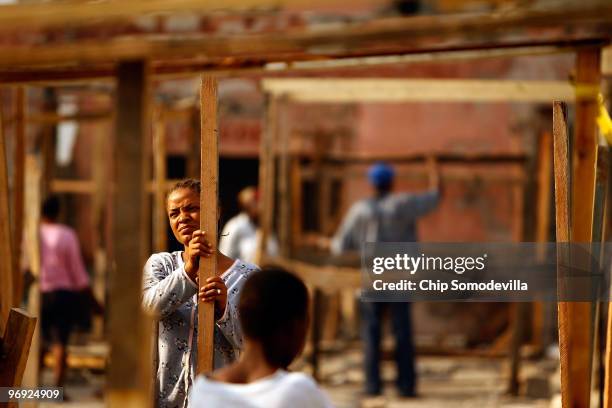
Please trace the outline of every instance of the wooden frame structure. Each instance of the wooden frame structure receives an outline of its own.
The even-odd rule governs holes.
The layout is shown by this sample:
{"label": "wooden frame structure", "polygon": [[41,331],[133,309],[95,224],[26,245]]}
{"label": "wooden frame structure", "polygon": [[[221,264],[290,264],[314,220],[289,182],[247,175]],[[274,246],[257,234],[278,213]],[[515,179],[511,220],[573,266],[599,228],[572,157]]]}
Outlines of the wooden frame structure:
{"label": "wooden frame structure", "polygon": [[[120,156],[115,176],[114,200],[115,238],[112,252],[116,267],[112,273],[110,318],[112,351],[108,400],[111,406],[147,406],[149,401],[147,355],[148,328],[145,317],[138,313],[139,274],[144,254],[143,243],[132,239],[150,218],[146,211],[138,213],[146,201],[144,176],[148,131],[151,115],[149,92],[153,76],[184,76],[205,72],[218,75],[266,75],[281,71],[308,69],[324,70],[336,60],[338,65],[367,64],[368,58],[383,58],[375,63],[393,63],[392,58],[406,61],[500,56],[577,51],[577,84],[587,86],[587,96],[577,102],[575,155],[578,161],[572,178],[582,180],[575,184],[571,206],[573,221],[571,240],[588,242],[591,238],[594,188],[595,104],[592,94],[600,77],[600,51],[610,42],[612,25],[612,5],[602,2],[591,6],[553,10],[529,9],[506,13],[385,18],[346,23],[328,27],[304,27],[282,33],[263,33],[221,36],[198,32],[192,34],[138,35],[122,32],[110,38],[77,39],[70,43],[58,41],[37,45],[0,45],[0,82],[8,84],[22,83],[55,84],[113,80],[117,83],[118,104],[116,153]],[[170,5],[163,1],[147,2],[127,0],[118,5],[111,3],[90,3],[79,5],[52,4],[4,6],[0,18],[0,30],[10,30],[17,26],[29,30],[57,30],[63,27],[82,28],[108,26],[143,14],[158,15],[189,10],[205,14],[211,11],[209,3],[186,0]],[[582,314],[577,323],[561,327],[561,333],[581,341],[561,344],[569,360],[562,359],[564,407],[588,407],[590,375],[582,330],[591,323],[590,312],[581,305],[569,305],[567,314]],[[262,185],[270,184],[276,171],[267,164],[274,147],[269,130],[262,144]],[[238,14],[244,5],[270,5],[267,0],[236,1],[223,6]],[[0,202],[8,202],[8,189],[0,176]],[[11,250],[11,239],[0,240],[0,254]],[[0,287],[3,300],[13,291],[12,285]],[[128,327],[134,334],[126,339],[122,332]],[[5,154],[0,156],[0,167],[6,168]],[[287,165],[283,163],[280,176],[286,178]],[[279,101],[271,101],[271,112],[278,108]],[[119,296],[119,290],[135,296]],[[8,312],[4,303],[1,317]],[[35,221],[29,231],[36,231]]]}
{"label": "wooden frame structure", "polygon": [[[266,92],[270,110],[267,117],[278,121],[273,107],[285,102],[322,104],[339,103],[464,102],[479,103],[516,102],[548,105],[552,100],[560,100],[571,103],[595,99],[598,92],[597,87],[584,87],[579,90],[568,81],[477,80],[437,79],[307,78],[273,78],[262,80],[262,89]],[[281,239],[280,258],[268,258],[267,262],[281,264],[294,270],[315,287],[333,293],[335,289],[352,288],[357,289],[361,287],[358,268],[312,265],[302,260],[292,259],[293,240]],[[285,177],[279,177],[278,183],[270,184],[268,175],[262,175],[264,207],[267,211],[262,218],[262,237],[269,236],[274,227],[269,213],[279,207],[281,229],[276,233],[280,237],[295,237],[297,223],[302,214],[289,214],[289,207],[296,211],[294,196],[300,196],[301,182],[290,181]],[[443,163],[458,163],[475,164],[482,163],[519,164],[522,168],[522,174],[517,180],[514,197],[520,225],[513,229],[513,238],[518,242],[535,239],[524,235],[524,210],[529,174],[525,157],[469,155],[442,155],[437,159]],[[274,166],[273,162],[278,162],[281,169],[286,168],[283,164],[289,161],[287,146],[292,133],[273,121],[269,123],[270,133],[265,135],[264,145],[273,140],[278,148],[262,156],[263,168]],[[387,160],[395,163],[424,162],[425,157],[396,154],[381,156],[354,153],[341,154],[330,152],[325,158],[337,164],[346,163],[371,163],[378,160]],[[546,242],[545,233],[548,225],[547,198],[550,185],[550,180],[543,168],[539,175],[540,180],[532,180],[531,184],[538,184],[537,192],[538,214],[534,214],[538,227],[537,240]],[[509,383],[509,390],[513,393],[518,393],[518,383],[522,326],[519,315],[513,317],[514,337],[510,351],[512,368]],[[539,151],[546,152],[552,149],[551,139],[544,137],[540,141]],[[313,336],[313,349],[314,373],[317,366],[318,338]],[[346,169],[337,169],[336,177],[345,178],[352,176]],[[541,164],[550,171],[549,161],[544,153],[540,153]],[[327,166],[323,172],[317,172],[318,176],[333,174],[333,167]],[[281,173],[301,176],[305,172],[285,169]],[[540,323],[533,331],[542,330]],[[319,293],[315,293],[314,299],[320,299]],[[313,333],[319,333],[318,328],[313,328]],[[292,158],[292,164],[300,161]],[[442,173],[445,179],[450,175]]]}

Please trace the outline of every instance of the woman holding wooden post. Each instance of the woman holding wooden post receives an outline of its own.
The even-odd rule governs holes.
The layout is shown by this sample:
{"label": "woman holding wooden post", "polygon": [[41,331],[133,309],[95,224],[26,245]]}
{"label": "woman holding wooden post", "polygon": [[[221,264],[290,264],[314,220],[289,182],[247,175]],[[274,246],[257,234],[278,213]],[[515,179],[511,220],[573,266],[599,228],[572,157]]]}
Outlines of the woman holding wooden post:
{"label": "woman holding wooden post", "polygon": [[[201,301],[214,302],[216,323],[214,333],[214,366],[220,367],[235,360],[242,346],[242,334],[237,315],[238,295],[247,277],[258,268],[254,265],[231,259],[220,253],[206,238],[206,232],[200,230],[200,181],[188,179],[177,183],[170,191],[167,201],[167,210],[170,224],[175,237],[184,247],[184,251],[164,252],[151,255],[144,268],[143,295],[143,307],[158,318],[156,386],[156,406],[162,408],[186,407],[188,394],[196,374],[197,348],[197,293]],[[209,278],[198,293],[198,273],[200,257],[217,256],[217,269],[224,272],[220,276]]]}

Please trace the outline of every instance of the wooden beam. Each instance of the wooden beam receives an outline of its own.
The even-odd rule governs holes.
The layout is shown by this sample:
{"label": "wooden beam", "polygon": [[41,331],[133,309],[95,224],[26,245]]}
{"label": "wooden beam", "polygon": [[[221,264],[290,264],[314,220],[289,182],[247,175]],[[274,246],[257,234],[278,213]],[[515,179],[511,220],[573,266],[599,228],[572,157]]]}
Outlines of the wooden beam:
{"label": "wooden beam", "polygon": [[[567,128],[566,107],[562,102],[555,102],[553,106],[553,127],[555,198],[556,230],[556,243],[566,243],[570,241],[570,225],[571,174],[569,144],[569,137]],[[573,378],[570,374],[572,359],[570,355],[570,348],[572,335],[571,326],[572,310],[570,302],[558,302],[558,316],[560,359],[562,404],[564,408],[573,407],[574,393],[570,380]],[[557,253],[558,272],[563,264],[568,265],[568,253],[561,248]],[[559,280],[558,294],[565,290],[564,280]]]}
{"label": "wooden beam", "polygon": [[[25,162],[25,230],[24,249],[27,255],[29,269],[34,278],[27,295],[27,312],[33,316],[40,316],[40,271],[41,267],[40,250],[40,213],[42,201],[42,162],[40,154],[27,154]],[[37,387],[39,383],[40,326],[38,324],[34,333],[22,384],[25,387]]]}
{"label": "wooden beam", "polygon": [[[265,106],[265,118],[264,129],[260,143],[259,184],[262,199],[261,230],[261,242],[266,244],[273,231],[273,222],[275,201],[275,182],[276,176],[274,151],[273,151],[276,138],[278,123],[278,99],[267,95]],[[256,263],[263,267],[267,262],[266,257],[267,253],[264,245],[259,245],[256,257]]]}
{"label": "wooden beam", "polygon": [[[593,214],[594,208],[596,155],[598,130],[595,119],[598,113],[598,105],[596,100],[577,101],[575,131],[572,147],[573,172],[572,177],[572,196],[571,241],[580,243],[591,242],[593,231]],[[573,318],[568,320],[570,332],[570,339],[568,352],[570,361],[569,369],[572,399],[567,402],[573,407],[586,408],[590,406],[591,372],[594,326],[594,311],[593,304],[589,302],[575,302],[567,304]],[[600,48],[589,50],[583,50],[577,54],[576,67],[576,79],[577,83],[598,87],[601,78],[600,67]]]}
{"label": "wooden beam", "polygon": [[26,125],[24,120],[26,113],[27,105],[26,90],[22,85],[16,89],[15,96],[15,140],[13,186],[13,235],[14,249],[13,266],[14,306],[18,306],[20,300],[23,292],[23,277],[20,265],[22,251],[24,224],[24,209],[25,159]]}
{"label": "wooden beam", "polygon": [[351,288],[356,289],[361,287],[361,272],[359,268],[329,265],[314,265],[306,262],[280,257],[276,257],[269,260],[269,263],[280,266],[292,271],[297,275],[304,280],[306,284],[315,287],[320,288],[323,292],[331,294],[336,293],[340,290]]}
{"label": "wooden beam", "polygon": [[[4,5],[0,18],[0,26],[4,30],[26,27],[39,30],[44,28],[59,27],[80,27],[92,24],[127,22],[143,16],[165,16],[175,14],[216,14],[220,12],[235,12],[252,14],[258,10],[276,10],[280,7],[290,10],[298,10],[315,6],[324,7],[329,6],[329,1],[323,0],[225,0],[221,2],[203,2],[195,0],[174,0],[171,4],[163,0],[140,1],[136,0],[124,0],[120,4],[106,3],[79,3],[77,8],[72,4],[55,3],[46,5],[34,4]],[[339,1],[335,0],[336,5],[347,5],[365,7],[381,6],[384,2],[380,0],[345,0]]]}
{"label": "wooden beam", "polygon": [[[202,77],[200,96],[201,126],[201,172],[200,221],[200,229],[206,232],[209,240],[216,246],[218,239],[218,230],[218,135],[217,80],[211,77]],[[198,320],[199,324],[198,337],[198,358],[197,373],[209,373],[213,368],[214,334],[215,317],[214,312],[214,303],[198,302]],[[207,258],[200,258],[198,275],[201,286],[205,285],[207,279],[217,275],[217,261],[215,256]]]}
{"label": "wooden beam", "polygon": [[[436,62],[468,61],[495,58],[509,58],[525,56],[540,56],[564,54],[573,54],[575,50],[583,45],[577,42],[571,45],[554,45],[498,48],[474,50],[454,50],[391,55],[317,59],[300,61],[246,63],[241,60],[236,60],[230,65],[227,60],[223,66],[215,66],[209,62],[202,63],[194,61],[187,65],[170,60],[152,62],[152,75],[159,79],[178,79],[206,73],[220,77],[230,77],[234,76],[249,77],[272,76],[288,73],[333,72],[337,69],[361,69],[369,67],[375,67]],[[82,83],[90,84],[94,81],[101,83],[114,81],[116,71],[114,64],[105,63],[87,67],[45,67],[17,71],[10,69],[0,70],[0,83],[11,84],[28,84],[32,85],[51,84],[57,86]]]}
{"label": "wooden beam", "polygon": [[[550,214],[550,210],[552,191],[552,163],[553,157],[552,152],[553,144],[552,135],[548,130],[541,133],[538,141],[537,160],[536,164],[537,168],[537,172],[536,211],[535,241],[539,243],[544,243],[549,242]],[[539,350],[548,345],[544,343],[546,342],[548,337],[544,335],[545,319],[545,310],[544,303],[540,301],[533,302],[532,336],[531,343]],[[538,254],[538,258],[543,261],[545,256],[543,245],[541,250]]]}
{"label": "wooden beam", "polygon": [[275,95],[285,95],[293,101],[307,103],[387,103],[410,102],[513,102],[550,103],[550,99],[572,102],[579,98],[596,98],[598,87],[590,87],[577,96],[575,88],[570,82],[560,81],[481,80],[469,79],[400,79],[336,78],[293,78],[289,79],[262,79],[262,89]]}
{"label": "wooden beam", "polygon": [[53,125],[66,121],[77,121],[81,122],[92,121],[101,121],[112,120],[114,117],[114,111],[104,111],[102,112],[80,112],[69,115],[61,115],[54,112],[44,112],[32,114],[25,117],[25,121],[40,124]]}
{"label": "wooden beam", "polygon": [[10,311],[8,321],[2,338],[0,343],[1,347],[0,366],[0,386],[5,387],[20,387],[21,385],[36,324],[37,318],[32,316],[20,309],[12,308]]}
{"label": "wooden beam", "polygon": [[[92,65],[130,59],[164,60],[181,59],[197,59],[210,67],[224,67],[229,58],[241,60],[242,66],[273,62],[334,58],[390,55],[403,53],[443,52],[457,50],[490,49],[494,48],[583,44],[595,41],[601,46],[608,40],[612,17],[612,5],[606,4],[590,7],[550,10],[522,10],[516,13],[478,13],[463,15],[397,17],[337,24],[320,27],[300,27],[281,33],[277,32],[212,36],[208,33],[159,35],[147,36],[127,35],[76,42],[20,46],[8,46],[0,48],[0,66],[16,68],[64,65],[69,62],[85,65]],[[4,21],[13,20],[2,12],[0,27],[5,27]],[[76,23],[74,11],[65,15]],[[564,26],[564,34],[560,34],[558,26]],[[35,18],[31,27],[37,26]]]}
{"label": "wooden beam", "polygon": [[118,68],[116,137],[114,153],[115,167],[114,222],[114,266],[110,274],[108,331],[111,354],[107,388],[107,401],[111,407],[150,406],[150,376],[151,356],[150,349],[151,325],[141,309],[140,298],[142,283],[143,250],[146,242],[137,234],[142,234],[142,224],[150,223],[150,219],[143,219],[141,210],[144,199],[144,176],[143,172],[144,148],[149,122],[149,80],[147,63],[142,61],[122,62]]}
{"label": "wooden beam", "polygon": [[157,109],[154,116],[153,135],[153,157],[155,181],[154,218],[153,222],[154,232],[154,246],[156,252],[160,252],[167,251],[167,226],[166,201],[166,177],[167,173],[166,154],[165,121],[160,109]]}
{"label": "wooden beam", "polygon": [[[279,252],[282,257],[291,257],[291,211],[290,170],[289,141],[292,135],[292,130],[288,116],[287,102],[285,98],[281,98],[278,102],[277,109],[279,113],[277,129],[276,143],[280,149],[279,156],[277,184],[278,182],[278,197],[279,203],[278,226]],[[260,245],[265,253],[267,251],[267,241],[261,240]]]}
{"label": "wooden beam", "polygon": [[4,332],[9,315],[10,310],[13,306],[14,302],[13,297],[14,293],[13,284],[12,240],[11,225],[9,221],[11,217],[9,206],[10,201],[6,147],[6,138],[2,129],[0,126],[0,219],[4,220],[0,225],[0,332]]}

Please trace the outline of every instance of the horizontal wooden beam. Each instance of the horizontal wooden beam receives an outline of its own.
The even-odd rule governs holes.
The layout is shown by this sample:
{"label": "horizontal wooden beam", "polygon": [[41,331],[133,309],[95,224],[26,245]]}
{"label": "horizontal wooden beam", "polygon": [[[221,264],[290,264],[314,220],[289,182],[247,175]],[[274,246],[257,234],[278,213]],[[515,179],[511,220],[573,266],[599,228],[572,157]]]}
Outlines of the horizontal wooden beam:
{"label": "horizontal wooden beam", "polygon": [[404,102],[513,102],[548,103],[552,100],[572,102],[577,99],[595,99],[599,90],[597,87],[580,87],[578,93],[572,83],[559,81],[478,80],[434,79],[371,79],[353,78],[349,79],[297,78],[295,79],[264,79],[261,84],[264,90],[276,96],[283,95],[296,102],[311,103],[376,103],[387,102],[391,103]]}
{"label": "horizontal wooden beam", "polygon": [[92,2],[68,2],[23,4],[0,6],[0,28],[4,30],[26,27],[30,29],[40,29],[58,27],[78,27],[90,24],[113,23],[131,20],[144,17],[176,15],[185,14],[219,14],[219,12],[250,13],[267,10],[268,12],[281,9],[288,10],[297,10],[316,7],[324,9],[334,2],[336,6],[347,5],[361,7],[375,7],[384,5],[388,2],[381,0],[343,0],[339,1],[319,0],[234,0],[212,1],[188,0],[174,0],[170,2],[166,0],[123,0],[119,2],[108,1]]}
{"label": "horizontal wooden beam", "polygon": [[[449,165],[440,166],[440,178],[444,183],[457,182],[507,183],[518,184],[523,184],[528,180],[521,168],[510,168],[505,164],[496,165],[488,164],[484,166],[475,167],[471,165],[463,164]],[[361,178],[365,180],[366,172],[362,169],[351,167],[347,168],[331,167],[326,166],[324,171],[330,177],[337,180]],[[427,181],[429,176],[426,169],[411,168],[409,169],[397,169],[396,176],[397,180],[404,180]],[[302,180],[314,180],[320,177],[320,171],[310,166],[307,166],[301,169],[301,176]],[[504,171],[500,171],[503,167]]]}
{"label": "horizontal wooden beam", "polygon": [[[590,46],[591,42],[585,44],[532,46],[520,47],[507,47],[496,49],[453,50],[424,53],[321,59],[281,62],[264,62],[243,66],[242,60],[223,67],[211,66],[210,62],[192,61],[188,64],[165,61],[152,62],[153,75],[159,79],[175,79],[195,76],[205,73],[223,77],[241,76],[246,77],[272,77],[289,73],[332,72],[337,69],[361,69],[371,67],[389,66],[435,62],[465,61],[494,58],[510,58],[526,56],[538,56],[574,53],[578,47]],[[103,83],[113,82],[116,72],[114,64],[99,64],[91,67],[67,67],[18,70],[10,69],[0,70],[0,83],[6,84],[57,85],[99,82]],[[612,60],[609,67],[612,74]]]}
{"label": "horizontal wooden beam", "polygon": [[366,152],[352,152],[346,153],[330,152],[321,157],[322,161],[349,164],[367,164],[379,161],[384,161],[396,163],[425,163],[428,158],[433,157],[438,163],[453,164],[524,164],[528,157],[524,154],[508,153],[480,153],[476,152],[448,153],[433,153],[429,155],[421,153],[407,154],[409,153],[394,153],[378,154]]}
{"label": "horizontal wooden beam", "polygon": [[[454,15],[432,15],[386,18],[321,26],[301,27],[281,32],[227,35],[211,35],[207,33],[160,35],[149,36],[143,35],[121,36],[101,39],[19,46],[4,46],[0,48],[0,67],[9,67],[14,70],[26,67],[80,65],[115,62],[121,60],[147,59],[153,61],[178,59],[196,61],[209,64],[209,68],[221,68],[239,61],[242,67],[262,65],[267,62],[275,62],[381,55],[529,46],[562,45],[570,46],[591,41],[608,42],[612,24],[612,4],[603,3],[588,7],[547,10],[522,9],[514,12],[481,13]],[[78,24],[81,10],[93,5],[110,3],[88,3],[76,8],[71,5],[70,9],[80,11],[66,13],[72,24]],[[36,28],[38,21],[35,14],[26,22],[22,24],[25,29]],[[10,13],[0,13],[0,26],[11,19]],[[42,10],[53,5],[40,5]],[[104,23],[104,16],[100,16],[100,24]]]}
{"label": "horizontal wooden beam", "polygon": [[57,179],[51,181],[50,190],[54,193],[62,193],[85,194],[93,194],[97,187],[95,181],[89,180],[61,180]]}
{"label": "horizontal wooden beam", "polygon": [[342,266],[326,265],[316,265],[301,261],[281,257],[267,258],[267,264],[277,265],[286,268],[302,278],[307,285],[311,285],[324,291],[333,293],[339,290],[354,289],[360,288],[362,284],[361,279],[361,272],[359,268]]}
{"label": "horizontal wooden beam", "polygon": [[104,111],[102,112],[82,112],[69,115],[58,115],[60,114],[46,112],[31,114],[26,117],[26,121],[29,122],[44,124],[55,124],[67,121],[97,121],[112,120],[114,117],[114,111]]}

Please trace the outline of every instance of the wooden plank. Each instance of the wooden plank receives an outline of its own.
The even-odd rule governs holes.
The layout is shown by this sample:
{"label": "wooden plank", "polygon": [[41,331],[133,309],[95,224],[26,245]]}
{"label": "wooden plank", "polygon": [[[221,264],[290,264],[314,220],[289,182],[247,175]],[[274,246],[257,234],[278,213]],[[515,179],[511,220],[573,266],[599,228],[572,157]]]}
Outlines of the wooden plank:
{"label": "wooden plank", "polygon": [[24,119],[27,107],[26,90],[22,85],[16,89],[15,96],[15,140],[13,186],[13,208],[12,212],[13,226],[13,241],[14,245],[13,252],[13,283],[14,291],[13,295],[14,303],[14,307],[18,305],[23,292],[23,276],[20,269],[20,263],[22,250],[24,221],[24,194],[25,172],[25,149],[26,127]]}
{"label": "wooden plank", "polygon": [[5,387],[19,387],[21,385],[36,324],[37,318],[32,316],[20,309],[13,307],[10,311],[8,321],[2,339],[1,345],[2,351],[0,359],[0,386]]}
{"label": "wooden plank", "polygon": [[[174,0],[170,5],[167,1],[161,0],[138,1],[134,0],[125,0],[117,4],[104,2],[100,3],[79,2],[78,7],[73,4],[54,3],[45,5],[35,4],[4,5],[0,19],[0,28],[9,29],[26,27],[33,29],[70,26],[71,28],[92,24],[125,22],[144,16],[162,16],[185,13],[215,14],[221,11],[228,12],[247,12],[252,13],[254,9],[267,10],[280,8],[297,10],[317,6],[329,6],[329,1],[321,0],[225,0],[221,3],[217,2],[203,2],[195,0]],[[335,3],[340,4],[364,7],[380,6],[385,3],[380,0],[342,0]]]}
{"label": "wooden plank", "polygon": [[158,108],[154,116],[153,141],[153,156],[155,181],[154,202],[154,217],[153,221],[154,235],[154,244],[155,252],[167,251],[167,231],[166,194],[167,190],[166,183],[167,168],[166,161],[165,121],[160,109]]}
{"label": "wooden plank", "polygon": [[[518,47],[512,46],[495,49],[469,50],[455,50],[376,56],[317,59],[303,61],[262,63],[258,64],[249,63],[245,66],[244,61],[236,60],[230,65],[227,60],[222,67],[214,67],[209,63],[193,62],[187,65],[182,61],[160,61],[152,63],[152,75],[160,79],[178,79],[206,73],[220,77],[234,77],[238,75],[245,77],[280,74],[290,72],[294,73],[318,71],[330,72],[330,70],[385,66],[429,62],[467,61],[494,58],[508,58],[526,56],[540,56],[573,53],[580,43],[572,46],[563,45]],[[93,80],[99,83],[113,82],[116,72],[114,65],[106,63],[85,68],[77,67],[47,67],[15,71],[14,69],[0,70],[0,83],[11,84],[28,84],[32,85],[51,84],[58,86],[64,84],[91,84]]]}
{"label": "wooden plank", "polygon": [[150,219],[144,219],[141,213],[144,196],[144,174],[143,170],[144,148],[149,121],[149,80],[147,63],[142,61],[122,62],[118,67],[117,90],[117,107],[116,136],[114,153],[115,167],[115,176],[113,252],[115,267],[111,269],[109,284],[109,314],[108,329],[111,354],[107,382],[107,400],[110,407],[150,406],[150,374],[151,358],[150,349],[151,325],[141,309],[140,298],[142,283],[143,249],[146,244],[138,234],[142,234],[142,224],[150,223]]}
{"label": "wooden plank", "polygon": [[[367,151],[355,152],[327,152],[327,148],[322,150],[326,153],[319,156],[329,162],[338,162],[344,164],[366,164],[381,161],[385,161],[397,163],[425,163],[428,156],[421,153],[397,153],[393,152],[381,154],[379,153],[373,154]],[[497,164],[523,164],[527,161],[528,156],[524,154],[508,153],[475,153],[466,151],[458,153],[440,153],[433,156],[438,163],[449,164],[469,163],[480,164],[492,163]],[[303,156],[316,160],[319,155],[316,152],[309,155],[303,154]]]}
{"label": "wooden plank", "polygon": [[[566,106],[560,102],[554,102],[553,107],[553,129],[555,196],[556,233],[556,242],[563,243],[570,241],[570,223],[571,173],[569,147],[569,139],[567,127]],[[562,404],[564,408],[571,407],[573,399],[573,391],[570,381],[570,365],[571,361],[569,347],[571,339],[570,324],[572,308],[568,302],[558,302],[558,315],[560,359]],[[559,264],[567,264],[567,253],[558,251],[557,260]],[[560,286],[559,290],[564,290],[564,286]],[[560,281],[559,286],[564,282]]]}
{"label": "wooden plank", "polygon": [[114,113],[111,111],[106,111],[102,112],[79,112],[69,115],[63,115],[53,112],[45,112],[35,113],[25,116],[25,121],[45,125],[54,125],[62,122],[69,121],[85,122],[92,121],[109,121],[114,119]]}
{"label": "wooden plank", "polygon": [[[262,192],[261,237],[261,243],[267,242],[273,230],[273,218],[275,202],[275,158],[273,149],[276,138],[276,134],[278,125],[277,113],[278,107],[278,99],[266,95],[265,121],[260,148],[259,187]],[[266,258],[265,245],[259,245],[256,257],[256,263],[263,267],[267,263]]]}
{"label": "wooden plank", "polygon": [[[218,135],[217,80],[211,77],[202,77],[200,96],[201,124],[201,167],[200,228],[207,233],[209,239],[215,246],[218,241],[218,233],[217,229],[218,219]],[[198,307],[198,356],[197,373],[204,373],[212,371],[213,367],[214,333],[215,318],[214,313],[214,303],[199,302]],[[198,274],[200,285],[205,285],[206,279],[217,275],[217,265],[216,256],[207,258],[200,258]]]}
{"label": "wooden plank", "polygon": [[[107,291],[107,282],[108,270],[110,263],[108,249],[108,243],[110,236],[107,232],[106,226],[111,220],[109,213],[109,185],[111,164],[109,160],[110,152],[109,145],[111,140],[108,136],[112,129],[110,123],[96,126],[90,133],[93,139],[92,160],[92,178],[93,184],[91,194],[91,208],[93,231],[93,251],[94,262],[91,283],[93,292],[98,302],[105,303]],[[92,337],[100,340],[104,338],[104,316],[94,315],[92,319]]]}
{"label": "wooden plank", "polygon": [[[262,86],[264,90],[276,95],[285,95],[293,101],[308,103],[355,103],[440,102],[515,102],[548,103],[552,100],[574,102],[577,98],[574,86],[566,81],[481,80],[469,79],[400,79],[342,78],[292,78],[290,79],[262,79]],[[596,98],[598,87],[592,87],[585,95],[581,93],[578,97]]]}
{"label": "wooden plank", "polygon": [[[291,232],[291,210],[290,173],[289,140],[292,135],[292,130],[289,124],[287,102],[285,98],[281,98],[278,102],[279,122],[277,126],[277,141],[279,142],[274,144],[279,146],[279,153],[278,176],[277,180],[278,184],[279,216],[278,220],[279,242],[279,253],[285,257],[289,257],[291,253],[291,243],[292,239]],[[266,252],[267,245],[267,241],[262,240],[260,245]]]}
{"label": "wooden plank", "polygon": [[88,194],[92,194],[95,193],[97,186],[95,180],[79,180],[59,179],[55,179],[51,181],[49,187],[50,191],[56,193]]}
{"label": "wooden plank", "polygon": [[[609,152],[607,144],[604,137],[600,135],[596,153],[596,173],[593,218],[593,229],[591,241],[595,244],[592,248],[593,266],[593,270],[599,270],[603,265],[605,234],[605,228],[607,221],[607,203],[609,172]],[[610,392],[605,376],[606,371],[605,367],[607,363],[605,350],[602,346],[605,341],[601,335],[606,334],[601,317],[603,306],[603,302],[597,300],[594,306],[595,310],[595,321],[593,335],[594,340],[592,362],[592,375],[594,379],[592,386],[592,390],[600,389],[599,397],[599,402],[602,407],[607,399],[606,394]]]}
{"label": "wooden plank", "polygon": [[290,188],[291,200],[291,230],[293,235],[291,251],[293,252],[299,244],[302,233],[303,208],[302,201],[303,195],[302,188],[301,165],[298,157],[293,156],[291,159],[290,172],[291,172],[290,179],[291,184]]}
{"label": "wooden plank", "polygon": [[314,265],[306,262],[280,257],[276,257],[269,260],[269,263],[280,266],[293,272],[305,281],[307,285],[319,288],[326,293],[333,294],[340,290],[352,288],[354,289],[361,288],[361,272],[359,268],[355,268],[342,266],[324,265]]}
{"label": "wooden plank", "polygon": [[[539,243],[544,243],[549,242],[550,214],[550,210],[552,190],[552,147],[553,143],[552,138],[552,134],[548,131],[543,131],[538,141],[537,178],[536,216],[535,241]],[[533,302],[532,343],[536,348],[540,349],[545,345],[546,337],[544,334],[545,320],[545,311],[544,304],[539,301]],[[538,254],[539,259],[544,260],[544,250]]]}
{"label": "wooden plank", "polygon": [[[40,240],[39,236],[40,224],[40,212],[42,201],[42,166],[40,154],[27,154],[25,164],[25,229],[24,250],[27,255],[29,269],[35,279],[29,289],[27,296],[27,312],[33,316],[40,316],[40,270],[41,266],[40,253]],[[34,332],[23,380],[23,387],[37,387],[39,383],[40,326],[38,324]]]}
{"label": "wooden plank", "polygon": [[[575,131],[572,149],[573,172],[572,177],[572,189],[571,242],[590,242],[593,234],[593,217],[594,205],[597,138],[597,127],[595,119],[598,113],[597,100],[583,100],[577,102],[576,107]],[[569,352],[569,379],[572,389],[571,398],[568,402],[573,407],[589,407],[590,399],[594,325],[594,304],[590,302],[574,302],[568,304],[571,319],[568,320],[570,332]],[[576,65],[576,83],[598,86],[601,77],[600,70],[600,48],[589,50],[583,50],[577,54]]]}
{"label": "wooden plank", "polygon": [[8,170],[6,150],[6,139],[2,128],[0,126],[0,219],[5,220],[0,225],[0,332],[4,332],[8,318],[10,310],[14,303],[13,296],[13,281],[12,242],[13,238],[11,234],[10,222],[7,221],[11,219],[9,206],[10,198],[9,191]]}
{"label": "wooden plank", "polygon": [[[604,4],[591,7],[549,10],[522,10],[516,13],[478,13],[463,15],[396,17],[310,27],[300,27],[284,32],[255,33],[211,36],[208,32],[191,35],[179,34],[143,36],[125,35],[109,38],[50,44],[19,46],[7,46],[0,49],[0,67],[28,67],[62,65],[70,61],[84,65],[134,59],[160,60],[165,59],[198,59],[205,67],[224,66],[228,57],[237,58],[245,65],[249,61],[258,63],[312,59],[366,56],[424,52],[443,52],[453,50],[488,49],[492,48],[582,44],[586,41],[600,45],[607,41],[612,18],[612,5]],[[12,20],[4,12],[0,17],[0,21]],[[567,30],[560,34],[558,28],[562,24]],[[72,20],[75,13],[65,15]],[[74,18],[73,23],[85,21]],[[36,19],[31,23],[36,26]]]}

